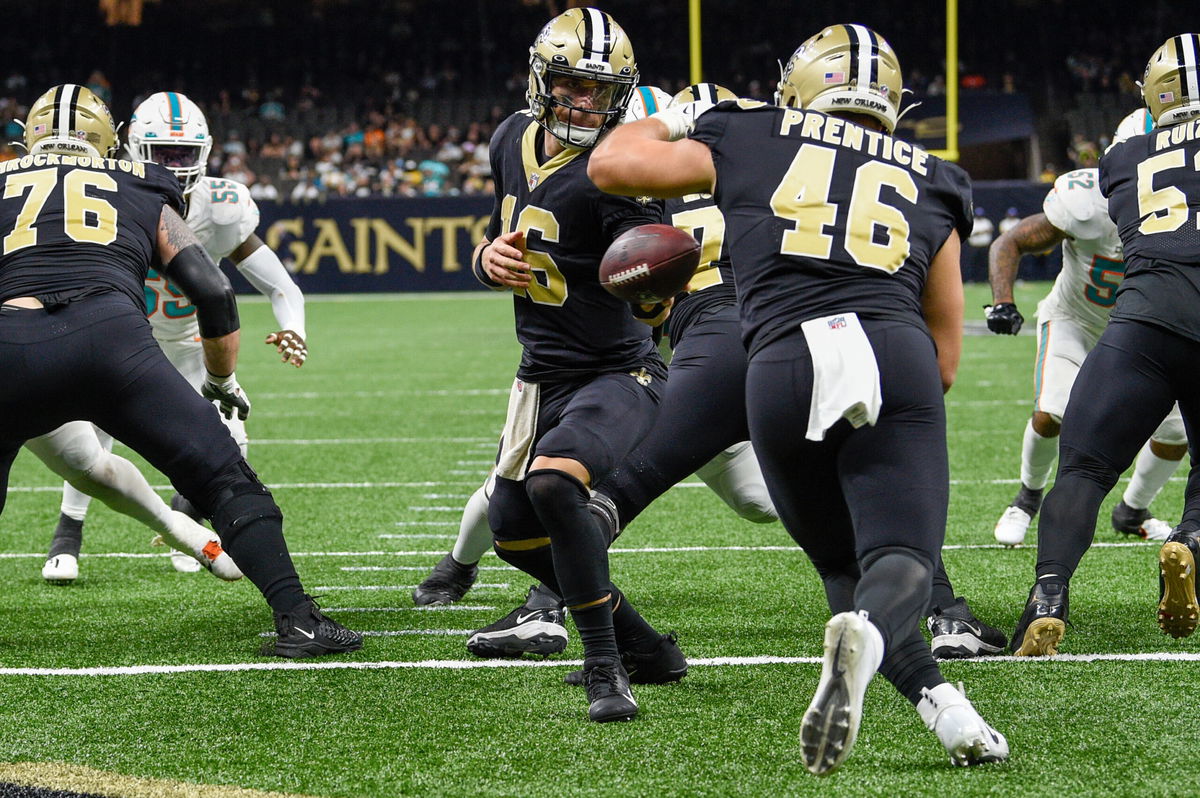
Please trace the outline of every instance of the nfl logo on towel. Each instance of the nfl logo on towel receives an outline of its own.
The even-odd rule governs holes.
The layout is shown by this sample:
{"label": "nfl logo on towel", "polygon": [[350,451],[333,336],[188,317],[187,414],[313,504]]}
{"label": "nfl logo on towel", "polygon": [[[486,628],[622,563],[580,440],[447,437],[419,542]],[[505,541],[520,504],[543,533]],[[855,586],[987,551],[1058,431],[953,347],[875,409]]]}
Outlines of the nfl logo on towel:
{"label": "nfl logo on towel", "polygon": [[824,73],[824,78],[823,80],[824,84],[839,84],[845,82],[845,72],[828,72]]}
{"label": "nfl logo on towel", "polygon": [[842,329],[848,325],[844,316],[838,316],[827,320],[827,322],[829,329]]}

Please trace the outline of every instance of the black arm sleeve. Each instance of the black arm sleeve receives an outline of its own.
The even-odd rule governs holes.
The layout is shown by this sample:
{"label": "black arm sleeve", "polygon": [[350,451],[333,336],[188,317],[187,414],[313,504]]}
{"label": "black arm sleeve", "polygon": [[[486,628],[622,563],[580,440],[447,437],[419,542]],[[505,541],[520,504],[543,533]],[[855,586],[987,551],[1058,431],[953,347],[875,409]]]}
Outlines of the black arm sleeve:
{"label": "black arm sleeve", "polygon": [[234,291],[228,279],[203,248],[198,244],[191,244],[178,252],[163,270],[164,275],[184,292],[197,309],[197,316],[201,338],[216,338],[239,330],[240,324]]}

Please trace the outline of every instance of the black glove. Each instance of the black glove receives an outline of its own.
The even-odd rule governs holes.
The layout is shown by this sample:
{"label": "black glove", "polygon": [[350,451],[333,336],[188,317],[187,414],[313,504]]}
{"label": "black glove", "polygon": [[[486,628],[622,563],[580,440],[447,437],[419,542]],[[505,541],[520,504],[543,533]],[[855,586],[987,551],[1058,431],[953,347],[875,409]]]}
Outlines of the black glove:
{"label": "black glove", "polygon": [[1022,326],[1024,319],[1014,303],[997,303],[996,305],[984,305],[988,329],[994,333],[1001,334],[1016,335]]}

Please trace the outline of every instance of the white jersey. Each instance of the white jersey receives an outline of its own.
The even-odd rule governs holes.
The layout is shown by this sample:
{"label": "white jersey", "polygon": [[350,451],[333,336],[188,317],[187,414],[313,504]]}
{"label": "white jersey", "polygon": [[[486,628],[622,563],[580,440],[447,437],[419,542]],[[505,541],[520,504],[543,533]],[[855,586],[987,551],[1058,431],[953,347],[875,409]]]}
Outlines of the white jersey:
{"label": "white jersey", "polygon": [[1052,289],[1037,307],[1038,320],[1065,319],[1074,321],[1098,339],[1106,325],[1125,271],[1121,241],[1108,213],[1107,201],[1100,193],[1097,168],[1072,171],[1059,177],[1043,202],[1043,210],[1050,223],[1070,237],[1062,243],[1063,265]]}
{"label": "white jersey", "polygon": [[[218,263],[241,245],[258,228],[260,213],[246,186],[236,181],[207,176],[202,178],[188,197],[188,207],[185,220],[209,255]],[[179,289],[171,284],[155,270],[150,270],[145,284],[146,308],[155,338],[161,342],[195,340],[199,334],[195,308]]]}

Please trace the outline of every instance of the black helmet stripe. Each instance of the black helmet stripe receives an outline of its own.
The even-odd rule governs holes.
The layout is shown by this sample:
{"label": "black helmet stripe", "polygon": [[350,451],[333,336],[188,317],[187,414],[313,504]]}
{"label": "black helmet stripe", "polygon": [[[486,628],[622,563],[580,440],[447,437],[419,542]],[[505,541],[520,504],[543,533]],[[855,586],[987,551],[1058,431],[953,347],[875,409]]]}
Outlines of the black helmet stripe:
{"label": "black helmet stripe", "polygon": [[1176,56],[1179,67],[1180,99],[1184,102],[1200,100],[1200,75],[1198,75],[1198,60],[1200,56],[1196,34],[1184,34],[1173,38]]}
{"label": "black helmet stripe", "polygon": [[612,46],[612,35],[609,14],[594,8],[584,8],[584,39],[585,57],[592,60],[606,60]]}
{"label": "black helmet stripe", "polygon": [[57,89],[54,99],[54,110],[52,118],[52,132],[65,133],[76,129],[75,110],[79,95],[80,86],[73,84],[65,84]]}
{"label": "black helmet stripe", "polygon": [[879,49],[878,40],[873,30],[861,25],[853,24],[844,26],[850,45],[850,71],[847,82],[864,87],[878,82],[878,73]]}

